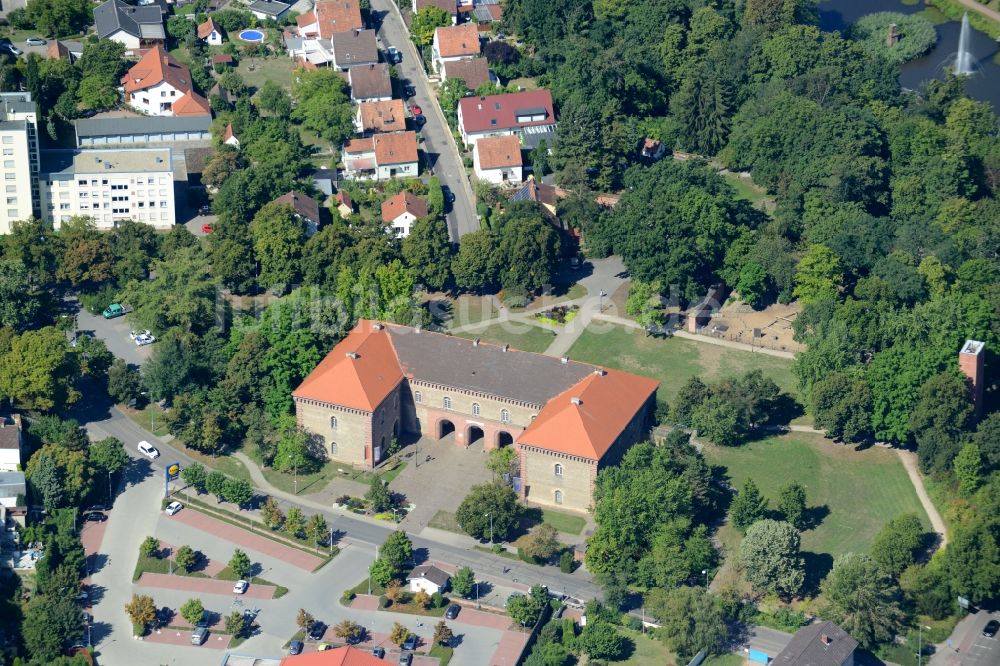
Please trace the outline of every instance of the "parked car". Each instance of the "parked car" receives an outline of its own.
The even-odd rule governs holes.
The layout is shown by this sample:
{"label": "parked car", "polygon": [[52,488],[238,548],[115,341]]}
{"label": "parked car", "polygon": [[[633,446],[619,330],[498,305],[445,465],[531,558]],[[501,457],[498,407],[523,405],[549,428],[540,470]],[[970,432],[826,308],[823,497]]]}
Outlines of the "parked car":
{"label": "parked car", "polygon": [[111,508],[109,506],[100,504],[95,504],[85,509],[86,512],[94,512],[92,511],[105,512]]}
{"label": "parked car", "polygon": [[212,214],[212,210],[211,206],[207,205],[203,205],[199,207],[198,212],[199,216],[206,216]]}
{"label": "parked car", "polygon": [[288,652],[289,655],[298,655],[302,652],[304,645],[302,641],[296,640],[290,641]]}
{"label": "parked car", "polygon": [[988,622],[983,629],[982,634],[985,637],[991,638],[995,637],[998,631],[1000,631],[1000,621],[993,619]]}
{"label": "parked car", "polygon": [[153,445],[146,441],[140,441],[137,447],[139,452],[152,460],[154,460],[159,457],[160,453]]}
{"label": "parked car", "polygon": [[445,614],[445,618],[450,620],[454,620],[458,615],[461,609],[459,605],[455,604],[451,604],[447,609]]}
{"label": "parked car", "polygon": [[306,637],[311,640],[318,641],[322,639],[326,631],[327,627],[322,621],[315,621],[310,627]]}
{"label": "parked car", "polygon": [[103,310],[102,315],[105,319],[113,319],[127,314],[128,310],[122,305],[117,303],[113,303]]}
{"label": "parked car", "polygon": [[85,513],[83,517],[84,521],[89,522],[103,522],[107,520],[107,516],[101,512],[95,511],[86,513]]}
{"label": "parked car", "polygon": [[137,335],[134,340],[137,346],[145,346],[154,343],[156,340],[155,336],[154,336],[147,330]]}
{"label": "parked car", "polygon": [[323,642],[325,643],[320,643],[317,647],[317,651],[326,651],[332,649],[332,647],[330,644]]}
{"label": "parked car", "polygon": [[402,60],[402,54],[396,47],[390,46],[387,49],[387,61],[392,64],[399,64]]}
{"label": "parked car", "polygon": [[22,50],[10,43],[2,45],[6,48],[6,50],[16,57],[20,56],[24,53]]}
{"label": "parked car", "polygon": [[418,637],[414,634],[410,634],[402,644],[401,647],[404,651],[410,651],[416,649],[417,645]]}
{"label": "parked car", "polygon": [[446,202],[450,203],[454,203],[456,199],[455,195],[448,186],[443,186],[442,189]]}
{"label": "parked car", "polygon": [[33,46],[41,46],[47,44],[47,40],[41,37],[34,36],[26,39],[26,44]]}
{"label": "parked car", "polygon": [[200,646],[204,643],[208,636],[208,628],[203,626],[198,626],[193,629],[190,641],[192,645]]}
{"label": "parked car", "polygon": [[412,653],[405,651],[400,654],[399,662],[400,666],[410,666],[412,663]]}
{"label": "parked car", "polygon": [[412,85],[408,84],[403,86],[403,98],[411,98],[415,96],[416,92],[415,87]]}
{"label": "parked car", "polygon": [[372,655],[380,659],[384,659],[386,652],[384,648],[380,647],[375,647],[372,651]]}
{"label": "parked car", "polygon": [[234,594],[244,594],[249,587],[248,581],[244,580],[238,580],[234,586],[233,591]]}
{"label": "parked car", "polygon": [[422,109],[419,105],[415,104],[411,104],[409,107],[410,112],[414,117],[422,115]]}
{"label": "parked car", "polygon": [[203,234],[210,234],[213,232],[213,228],[212,224],[208,223],[206,223],[201,226],[201,230]]}
{"label": "parked car", "polygon": [[166,506],[165,513],[169,516],[173,516],[183,508],[183,505],[177,501],[173,501]]}

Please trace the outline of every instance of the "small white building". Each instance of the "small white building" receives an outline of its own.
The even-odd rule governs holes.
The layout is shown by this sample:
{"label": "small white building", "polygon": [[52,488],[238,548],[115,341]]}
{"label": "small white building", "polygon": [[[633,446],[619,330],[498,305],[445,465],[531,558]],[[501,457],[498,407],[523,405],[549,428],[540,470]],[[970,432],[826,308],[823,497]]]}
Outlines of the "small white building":
{"label": "small white building", "polygon": [[18,506],[17,498],[20,496],[23,502],[27,493],[26,489],[25,476],[23,472],[6,472],[0,472],[0,505],[10,509]]}
{"label": "small white building", "polygon": [[520,141],[518,135],[507,135],[481,138],[475,143],[473,153],[474,172],[478,179],[497,185],[520,184],[523,177],[523,165]]}
{"label": "small white building", "polygon": [[351,180],[386,180],[397,177],[416,177],[419,173],[417,142],[415,133],[411,131],[384,133],[367,138],[349,140],[344,146],[342,156],[344,167],[343,178]]}
{"label": "small white building", "polygon": [[425,592],[430,595],[439,592],[443,593],[446,589],[450,580],[450,576],[447,573],[433,565],[421,565],[412,570],[407,577],[407,581],[410,591],[415,593],[421,591]]}
{"label": "small white building", "polygon": [[478,29],[476,23],[465,23],[458,25],[439,27],[435,29],[432,46],[432,63],[435,73],[441,73],[444,62],[479,56],[481,52]]}
{"label": "small white building", "polygon": [[10,416],[0,415],[0,472],[15,472],[22,468],[24,442],[20,415],[15,414]]}
{"label": "small white building", "polygon": [[291,5],[275,0],[255,0],[248,8],[255,17],[260,20],[270,20],[277,21],[289,11]]}
{"label": "small white building", "polygon": [[216,46],[221,46],[223,42],[224,34],[221,28],[215,22],[210,15],[206,21],[198,26],[197,31],[197,35],[200,40],[209,45]]}
{"label": "small white building", "polygon": [[235,136],[232,123],[228,123],[224,131],[222,140],[223,144],[238,148],[240,147],[240,140]]}
{"label": "small white building", "polygon": [[384,201],[381,205],[381,212],[384,223],[391,226],[396,236],[402,238],[408,236],[413,223],[419,218],[426,217],[429,213],[427,202],[408,191],[403,191]]}

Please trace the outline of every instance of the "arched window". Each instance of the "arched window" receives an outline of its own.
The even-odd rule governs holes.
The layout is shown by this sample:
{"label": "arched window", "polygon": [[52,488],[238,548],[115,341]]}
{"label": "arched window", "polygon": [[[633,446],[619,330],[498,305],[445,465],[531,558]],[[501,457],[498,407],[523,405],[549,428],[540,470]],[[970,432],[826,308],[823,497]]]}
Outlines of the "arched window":
{"label": "arched window", "polygon": [[333,430],[337,430],[338,426],[338,420],[337,416],[331,416],[330,419],[330,428]]}
{"label": "arched window", "polygon": [[452,405],[452,402],[450,397],[446,396],[443,399],[443,407],[446,409],[451,409]]}
{"label": "arched window", "polygon": [[414,394],[414,401],[419,404],[422,400],[422,395],[420,391],[416,391]]}
{"label": "arched window", "polygon": [[472,407],[472,411],[473,415],[477,416],[480,415],[480,404],[478,403],[473,403]]}
{"label": "arched window", "polygon": [[337,442],[331,440],[330,445],[330,451],[332,455],[336,455],[338,452],[338,446]]}
{"label": "arched window", "polygon": [[502,409],[500,414],[500,418],[502,423],[509,423],[510,419],[510,412],[506,409]]}
{"label": "arched window", "polygon": [[563,467],[561,464],[557,463],[554,466],[554,475],[558,477],[562,477],[563,475]]}
{"label": "arched window", "polygon": [[555,490],[554,493],[554,502],[561,505],[563,502],[563,494],[561,490]]}

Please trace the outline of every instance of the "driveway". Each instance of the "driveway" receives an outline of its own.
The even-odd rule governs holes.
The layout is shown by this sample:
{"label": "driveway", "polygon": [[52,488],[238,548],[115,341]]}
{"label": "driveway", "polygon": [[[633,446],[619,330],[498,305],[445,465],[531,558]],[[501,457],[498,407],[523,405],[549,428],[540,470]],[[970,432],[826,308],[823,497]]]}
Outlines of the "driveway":
{"label": "driveway", "polygon": [[415,87],[416,95],[406,103],[415,102],[424,109],[426,121],[420,132],[424,140],[422,148],[432,171],[455,196],[455,200],[446,216],[451,240],[457,243],[462,235],[481,229],[476,215],[473,194],[464,165],[457,152],[448,126],[441,112],[433,86],[427,79],[414,46],[409,37],[409,33],[393,0],[371,0],[372,13],[381,17],[378,33],[384,47],[394,46],[403,53],[403,61],[395,66],[401,81],[406,81]]}

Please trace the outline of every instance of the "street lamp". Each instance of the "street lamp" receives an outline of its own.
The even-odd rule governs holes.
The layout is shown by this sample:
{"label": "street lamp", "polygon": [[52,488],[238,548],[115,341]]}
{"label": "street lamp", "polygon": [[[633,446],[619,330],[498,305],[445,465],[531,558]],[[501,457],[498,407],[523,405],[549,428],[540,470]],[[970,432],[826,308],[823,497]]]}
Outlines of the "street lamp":
{"label": "street lamp", "polygon": [[493,525],[492,512],[484,514],[484,517],[489,517],[490,519],[490,542],[492,545],[494,540],[493,537]]}
{"label": "street lamp", "polygon": [[707,569],[703,569],[701,573],[705,576],[705,580],[706,590],[709,586],[708,575],[708,571]]}

